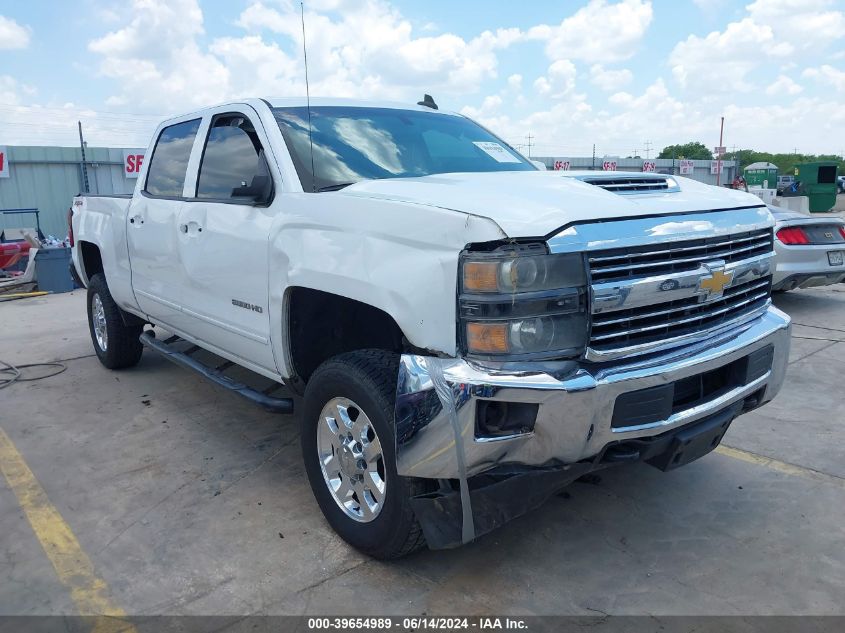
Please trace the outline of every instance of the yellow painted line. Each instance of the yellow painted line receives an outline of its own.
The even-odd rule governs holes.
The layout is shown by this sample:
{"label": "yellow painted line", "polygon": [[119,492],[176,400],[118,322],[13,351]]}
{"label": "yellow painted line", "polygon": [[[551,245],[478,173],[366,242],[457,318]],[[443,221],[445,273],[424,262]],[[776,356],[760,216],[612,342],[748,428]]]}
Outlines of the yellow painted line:
{"label": "yellow painted line", "polygon": [[837,486],[845,490],[845,479],[815,470],[781,461],[732,447],[723,444],[714,449],[717,453],[752,464],[759,465],[784,474],[801,477]]}
{"label": "yellow painted line", "polygon": [[83,550],[71,529],[51,502],[25,461],[3,429],[0,427],[0,469],[15,495],[43,549],[51,563],[59,580],[69,589],[79,614],[83,616],[95,616],[91,620],[95,633],[136,633],[135,626],[121,619],[127,615],[111,598],[106,582],[96,575],[92,562]]}

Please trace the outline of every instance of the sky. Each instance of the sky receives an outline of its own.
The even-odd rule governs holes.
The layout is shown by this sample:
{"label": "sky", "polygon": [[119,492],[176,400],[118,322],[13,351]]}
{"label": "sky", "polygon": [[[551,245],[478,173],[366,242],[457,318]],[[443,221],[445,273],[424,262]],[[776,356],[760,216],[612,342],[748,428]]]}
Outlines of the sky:
{"label": "sky", "polygon": [[[693,141],[718,146],[720,117],[725,116],[724,146],[776,151],[845,154],[845,0],[614,0],[505,2],[496,0],[306,0],[304,4],[311,95],[416,102],[429,92],[442,108],[469,115],[528,154],[557,157],[589,155],[595,143],[597,156],[655,155],[664,145]],[[78,119],[90,146],[145,147],[157,123],[165,117],[240,97],[305,95],[299,2],[284,0],[80,0],[74,2],[0,0],[0,145],[78,145]]]}

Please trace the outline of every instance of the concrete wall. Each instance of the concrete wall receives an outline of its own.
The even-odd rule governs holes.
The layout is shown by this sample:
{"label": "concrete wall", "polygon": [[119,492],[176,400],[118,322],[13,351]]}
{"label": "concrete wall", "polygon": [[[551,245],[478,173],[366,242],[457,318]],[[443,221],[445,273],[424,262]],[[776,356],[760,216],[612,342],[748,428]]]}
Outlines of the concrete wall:
{"label": "concrete wall", "polygon": [[[593,169],[593,157],[568,157],[564,156],[548,157],[541,157],[533,156],[532,160],[542,161],[549,170],[553,169],[555,161],[570,161],[570,170],[588,170]],[[608,160],[616,160],[618,171],[628,171],[641,172],[644,159],[616,158],[609,158],[595,157],[595,169],[601,170],[603,161]],[[711,160],[694,160],[694,173],[686,176],[705,183],[716,185],[716,175],[710,173]],[[656,162],[656,170],[661,173],[672,173],[679,175],[680,164],[679,160],[665,159],[648,159]],[[734,161],[722,160],[722,167],[721,184],[730,183],[735,176],[736,170]]]}
{"label": "concrete wall", "polygon": [[[45,235],[51,234],[60,239],[67,235],[66,214],[74,196],[83,191],[81,152],[80,148],[24,146],[8,146],[8,157],[10,174],[9,178],[0,178],[0,210],[12,208],[39,208],[41,227]],[[132,193],[136,180],[125,178],[123,168],[123,148],[86,148],[86,160],[90,192],[103,194],[114,193]],[[5,228],[35,227],[35,218],[31,215],[0,216],[0,231]],[[132,148],[133,152],[142,153],[146,150]]]}

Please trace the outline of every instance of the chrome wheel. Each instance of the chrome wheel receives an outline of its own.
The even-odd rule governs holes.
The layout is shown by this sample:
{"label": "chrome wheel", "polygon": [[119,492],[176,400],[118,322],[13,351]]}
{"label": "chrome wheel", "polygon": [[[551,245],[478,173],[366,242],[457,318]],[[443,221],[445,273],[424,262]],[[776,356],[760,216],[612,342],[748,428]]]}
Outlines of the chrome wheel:
{"label": "chrome wheel", "polygon": [[317,451],[323,478],[334,500],[347,516],[359,522],[369,522],[377,517],[384,505],[386,488],[386,471],[381,443],[369,418],[361,408],[348,398],[336,397],[327,402],[321,411],[317,432]]}
{"label": "chrome wheel", "polygon": [[92,300],[92,305],[91,316],[94,333],[98,345],[102,351],[107,351],[108,343],[108,336],[106,318],[104,308],[99,293],[93,295]]}

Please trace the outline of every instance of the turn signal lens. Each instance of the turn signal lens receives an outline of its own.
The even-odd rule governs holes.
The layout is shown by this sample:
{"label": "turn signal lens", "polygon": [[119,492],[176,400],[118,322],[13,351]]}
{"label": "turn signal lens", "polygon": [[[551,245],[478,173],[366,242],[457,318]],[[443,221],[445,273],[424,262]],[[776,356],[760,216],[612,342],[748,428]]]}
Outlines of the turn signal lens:
{"label": "turn signal lens", "polygon": [[805,245],[811,243],[803,229],[796,227],[788,227],[782,229],[777,232],[777,239],[786,245]]}
{"label": "turn signal lens", "polygon": [[487,262],[466,262],[463,267],[463,287],[465,291],[476,292],[494,292],[498,290],[497,274],[499,263],[494,261]]}
{"label": "turn signal lens", "polygon": [[839,228],[839,231],[843,238],[844,240],[845,238],[845,226],[843,226]]}
{"label": "turn signal lens", "polygon": [[467,343],[468,351],[472,353],[491,354],[496,354],[507,353],[509,350],[507,324],[503,323],[479,323],[471,322],[467,324]]}

